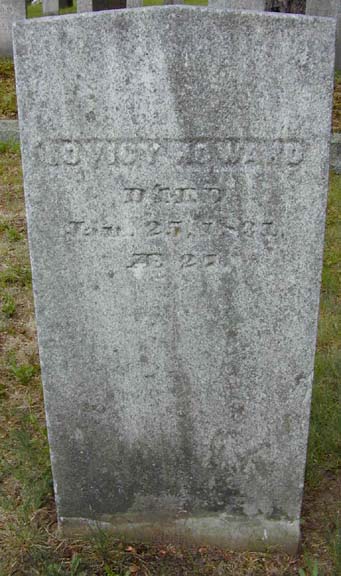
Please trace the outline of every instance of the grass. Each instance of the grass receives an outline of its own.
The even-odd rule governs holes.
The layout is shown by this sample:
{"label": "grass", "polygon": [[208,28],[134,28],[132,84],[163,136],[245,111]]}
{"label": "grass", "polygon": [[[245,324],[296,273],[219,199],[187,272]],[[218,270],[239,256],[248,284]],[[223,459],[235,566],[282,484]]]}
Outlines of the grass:
{"label": "grass", "polygon": [[334,96],[333,119],[333,132],[341,132],[341,71],[337,71],[335,74],[335,81]]}
{"label": "grass", "polygon": [[[29,4],[27,7],[27,17],[30,18],[42,17],[43,16],[42,9],[42,3],[38,4],[34,4],[36,5]],[[77,10],[77,5],[75,1],[73,7],[68,7],[60,10],[60,14],[62,15],[66,14],[75,13]]]}
{"label": "grass", "polygon": [[[42,11],[42,4],[31,5],[30,3],[27,8],[27,17],[30,18],[40,17],[43,16]],[[61,9],[60,13],[61,15],[66,14],[73,13],[77,12],[77,0],[74,0],[73,6],[65,9]],[[144,6],[162,5],[164,0],[144,0]],[[185,0],[185,4],[207,5],[208,0]]]}
{"label": "grass", "polygon": [[13,62],[11,59],[0,58],[0,118],[12,119],[17,117],[17,109],[15,87],[14,69]]}
{"label": "grass", "polygon": [[331,175],[319,330],[304,503],[302,516],[303,536],[302,551],[296,558],[274,553],[238,553],[205,548],[186,549],[173,546],[147,546],[140,543],[114,540],[110,535],[97,531],[87,540],[63,540],[56,531],[56,519],[41,387],[32,298],[31,280],[26,235],[19,146],[4,143],[0,148],[0,548],[0,576],[190,576],[194,575],[211,576],[341,576],[341,525],[340,510],[341,488],[341,188],[341,176]]}
{"label": "grass", "polygon": [[307,470],[307,477],[311,485],[318,481],[320,472],[332,472],[341,469],[341,180],[340,176],[332,175],[330,186],[323,273],[320,312],[318,347],[315,362],[315,382],[310,433],[310,445]]}

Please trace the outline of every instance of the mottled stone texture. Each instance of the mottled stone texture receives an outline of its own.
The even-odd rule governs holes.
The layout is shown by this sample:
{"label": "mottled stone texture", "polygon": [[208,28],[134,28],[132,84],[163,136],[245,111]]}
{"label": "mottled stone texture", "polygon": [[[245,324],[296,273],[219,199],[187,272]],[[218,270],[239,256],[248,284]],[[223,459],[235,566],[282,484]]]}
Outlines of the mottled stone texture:
{"label": "mottled stone texture", "polygon": [[0,141],[19,142],[19,128],[17,120],[12,120],[0,119]]}
{"label": "mottled stone texture", "polygon": [[336,17],[340,14],[341,10],[341,0],[307,0],[306,11],[307,15],[316,15],[326,17]]}
{"label": "mottled stone texture", "polygon": [[335,67],[337,70],[341,70],[341,0],[307,0],[306,15],[314,15],[326,17],[331,17],[336,18],[337,24],[336,38],[335,59]]}
{"label": "mottled stone texture", "polygon": [[230,9],[256,10],[261,11],[265,10],[265,0],[208,0],[208,5],[213,8]]}
{"label": "mottled stone texture", "polygon": [[77,12],[86,12],[108,10],[127,8],[127,0],[77,0]]}
{"label": "mottled stone texture", "polygon": [[12,57],[13,53],[12,38],[12,26],[15,21],[26,17],[26,9],[25,0],[0,0],[0,57]]}
{"label": "mottled stone texture", "polygon": [[184,6],[146,8],[28,21],[15,27],[16,67],[25,188],[40,353],[59,523],[65,531],[98,524],[137,538],[165,538],[253,549],[276,545],[294,551],[298,542],[313,371],[328,174],[335,24],[334,20]]}
{"label": "mottled stone texture", "polygon": [[143,0],[127,0],[127,4],[126,7],[129,8],[135,8],[142,7],[143,5]]}
{"label": "mottled stone texture", "polygon": [[67,7],[72,6],[72,0],[42,0],[42,4],[43,12],[44,15],[57,15],[59,14],[59,10]]}

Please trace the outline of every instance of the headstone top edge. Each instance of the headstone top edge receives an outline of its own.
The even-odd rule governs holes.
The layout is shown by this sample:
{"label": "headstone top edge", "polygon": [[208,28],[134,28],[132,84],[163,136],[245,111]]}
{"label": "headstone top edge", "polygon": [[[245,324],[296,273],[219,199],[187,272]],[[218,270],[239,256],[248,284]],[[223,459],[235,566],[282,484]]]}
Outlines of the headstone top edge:
{"label": "headstone top edge", "polygon": [[230,9],[198,5],[180,5],[162,5],[139,7],[135,8],[97,11],[91,12],[84,12],[55,16],[55,15],[29,19],[19,19],[13,23],[13,31],[17,28],[23,28],[41,27],[47,24],[53,24],[58,25],[62,23],[80,21],[86,19],[94,19],[109,18],[116,19],[122,17],[123,13],[127,18],[133,18],[138,14],[148,14],[167,13],[169,14],[185,12],[200,13],[216,13],[223,14],[227,17],[241,17],[244,19],[249,18],[253,20],[257,19],[268,20],[287,20],[299,22],[307,25],[316,22],[325,24],[328,23],[334,28],[336,27],[336,18],[332,17],[273,12],[242,9]]}

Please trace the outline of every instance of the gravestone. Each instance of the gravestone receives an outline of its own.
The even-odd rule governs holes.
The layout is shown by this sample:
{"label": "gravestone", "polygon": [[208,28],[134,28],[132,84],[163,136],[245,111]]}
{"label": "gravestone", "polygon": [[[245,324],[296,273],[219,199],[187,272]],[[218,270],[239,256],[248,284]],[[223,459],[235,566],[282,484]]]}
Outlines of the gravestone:
{"label": "gravestone", "polygon": [[72,6],[72,0],[42,0],[42,3],[43,13],[45,16],[50,15],[57,15],[59,14],[59,10],[68,7]]}
{"label": "gravestone", "polygon": [[213,8],[227,9],[248,10],[265,11],[265,0],[209,0],[208,5]]}
{"label": "gravestone", "polygon": [[[127,0],[127,8],[133,8],[142,7],[143,5],[143,0]],[[183,4],[184,2],[184,0],[164,0],[163,3],[164,5],[168,5]]]}
{"label": "gravestone", "polygon": [[[298,13],[305,14],[306,6],[306,0],[265,0],[265,10],[277,12],[292,13]],[[323,1],[325,0],[320,0]]]}
{"label": "gravestone", "polygon": [[26,17],[26,9],[25,0],[0,0],[0,57],[12,57],[13,53],[12,38],[12,28],[13,22]]}
{"label": "gravestone", "polygon": [[127,7],[127,0],[77,0],[77,12],[87,12],[107,10],[118,9],[122,9]]}
{"label": "gravestone", "polygon": [[135,8],[142,7],[143,5],[143,0],[127,0],[127,8]]}
{"label": "gravestone", "polygon": [[335,24],[334,20],[242,11],[236,12],[184,6],[118,11],[19,23],[15,28],[16,68],[25,188],[39,345],[59,524],[65,533],[103,527],[130,538],[191,542],[246,549],[260,549],[275,545],[292,552],[297,549],[303,488],[317,324],[327,189]]}
{"label": "gravestone", "polygon": [[306,9],[306,15],[314,15],[324,17],[331,17],[336,18],[337,23],[336,32],[335,64],[335,68],[340,71],[341,67],[341,0],[307,0]]}

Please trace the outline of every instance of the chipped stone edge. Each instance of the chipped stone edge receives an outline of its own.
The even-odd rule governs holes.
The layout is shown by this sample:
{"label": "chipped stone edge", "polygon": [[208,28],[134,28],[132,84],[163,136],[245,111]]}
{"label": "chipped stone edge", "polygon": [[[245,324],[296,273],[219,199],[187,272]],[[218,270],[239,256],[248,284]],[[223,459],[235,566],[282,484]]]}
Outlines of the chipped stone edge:
{"label": "chipped stone edge", "polygon": [[185,545],[211,545],[233,550],[266,551],[273,549],[296,555],[300,540],[300,525],[299,520],[291,521],[284,519],[270,520],[260,516],[253,518],[247,518],[240,516],[231,516],[223,513],[209,516],[200,516],[183,519],[166,520],[161,518],[148,521],[135,521],[124,516],[105,516],[105,520],[96,520],[79,517],[59,517],[59,531],[64,536],[69,536],[93,534],[102,530],[110,532],[117,537],[154,542],[170,542]]}

